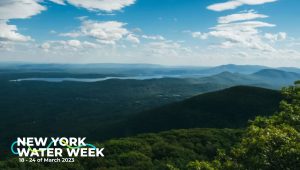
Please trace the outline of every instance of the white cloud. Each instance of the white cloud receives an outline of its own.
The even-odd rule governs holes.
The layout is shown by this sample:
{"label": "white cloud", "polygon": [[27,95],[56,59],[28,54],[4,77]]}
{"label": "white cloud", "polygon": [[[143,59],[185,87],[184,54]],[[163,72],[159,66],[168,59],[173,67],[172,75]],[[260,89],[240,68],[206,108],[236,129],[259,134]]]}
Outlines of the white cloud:
{"label": "white cloud", "polygon": [[10,19],[22,19],[29,18],[33,16],[38,14],[44,10],[46,10],[46,8],[38,3],[40,1],[34,0],[1,0],[0,3],[0,38],[1,44],[8,44],[3,42],[6,41],[15,42],[23,42],[31,40],[30,36],[25,36],[19,33],[18,34],[18,29],[16,25],[14,25],[8,24]]}
{"label": "white cloud", "polygon": [[[15,42],[25,42],[31,40],[31,37],[20,34],[16,25],[9,24],[10,19],[24,19],[29,18],[40,13],[47,8],[40,3],[45,1],[43,0],[0,0],[0,35],[1,49],[8,44],[4,41],[10,41],[12,45],[14,41]],[[69,37],[76,38],[80,36],[88,36],[96,38],[98,42],[109,44],[115,44],[115,42],[126,36],[133,42],[137,43],[137,37],[130,35],[128,30],[122,27],[126,24],[114,21],[104,22],[98,22],[86,21],[82,18],[83,25],[79,32],[75,32],[60,34],[60,36],[65,36]],[[109,12],[119,10],[127,6],[134,4],[135,0],[72,0],[48,0],[61,5],[66,5],[66,3],[79,7],[85,8],[89,10],[99,10]],[[76,45],[74,40],[70,45]],[[60,42],[64,44],[68,42]],[[50,33],[54,33],[53,31]]]}
{"label": "white cloud", "polygon": [[234,9],[244,4],[240,3],[242,2],[236,1],[230,1],[223,3],[219,3],[208,6],[207,9],[215,11],[222,11],[232,9]]}
{"label": "white cloud", "polygon": [[17,32],[18,30],[16,26],[14,25],[9,25],[8,26],[7,21],[0,20],[0,41],[14,41],[23,42],[31,40],[32,39],[28,36],[21,35],[21,34]]}
{"label": "white cloud", "polygon": [[191,34],[193,38],[198,38],[203,40],[208,38],[209,35],[206,33],[196,32],[192,32]]}
{"label": "white cloud", "polygon": [[78,40],[72,39],[70,40],[65,40],[67,41],[62,40],[54,41],[48,41],[43,43],[40,47],[42,49],[47,52],[51,51],[51,52],[55,53],[56,52],[65,52],[65,50],[74,51],[76,51],[82,49],[89,49],[96,48],[97,46],[97,44],[87,41],[82,42]]}
{"label": "white cloud", "polygon": [[49,52],[50,47],[51,49],[51,44],[47,42],[46,42],[40,45],[41,50],[42,48],[45,52]]}
{"label": "white cloud", "polygon": [[152,40],[165,40],[165,38],[163,36],[159,35],[152,36],[146,35],[142,35],[142,38]]}
{"label": "white cloud", "polygon": [[220,24],[215,27],[211,28],[212,30],[209,34],[209,35],[214,37],[224,39],[228,46],[229,41],[231,46],[240,45],[250,48],[255,49],[266,51],[272,51],[275,49],[263,41],[259,31],[258,28],[269,27],[275,27],[275,25],[264,22],[256,21],[248,21],[244,22],[234,23],[224,24]]}
{"label": "white cloud", "polygon": [[96,48],[97,46],[97,44],[91,42],[85,41],[82,43],[83,47],[90,48]]}
{"label": "white cloud", "polygon": [[100,22],[88,20],[87,21],[83,21],[83,23],[81,27],[81,33],[85,36],[93,37],[94,38],[99,42],[106,44],[114,44],[125,36],[129,34],[129,31],[125,28],[123,27],[127,24],[120,22],[114,21]]}
{"label": "white cloud", "polygon": [[276,34],[266,33],[264,36],[264,37],[272,42],[281,41],[286,39],[287,37],[287,33],[283,32],[280,32]]}
{"label": "white cloud", "polygon": [[225,24],[238,21],[243,21],[256,19],[261,18],[266,18],[269,16],[261,14],[257,14],[255,11],[251,10],[249,11],[248,11],[240,13],[224,16],[219,18],[218,21],[219,23],[224,24]]}
{"label": "white cloud", "polygon": [[75,18],[79,20],[79,21],[83,21],[88,19],[88,16],[80,16]]}
{"label": "white cloud", "polygon": [[[206,33],[197,32],[193,32],[192,35],[194,38],[207,39],[208,37],[212,37],[216,38],[220,40],[220,45],[216,46],[214,45],[215,47],[226,48],[226,49],[236,47],[243,47],[251,49],[259,50],[264,51],[275,51],[275,50],[271,45],[264,41],[264,35],[262,35],[259,29],[260,28],[271,27],[275,27],[276,25],[264,22],[258,21],[243,21],[245,22],[240,22],[228,23],[224,24],[220,23],[214,27],[210,28],[212,30]],[[280,36],[280,38],[284,38],[285,34],[278,34],[278,40]]]}
{"label": "white cloud", "polygon": [[69,33],[63,33],[59,34],[59,36],[68,37],[76,38],[80,36],[81,36],[80,32],[71,32]]}
{"label": "white cloud", "polygon": [[226,10],[235,9],[243,5],[259,5],[267,3],[275,2],[278,0],[229,0],[229,1],[221,3],[218,3],[208,6],[207,9],[215,11],[222,11]]}
{"label": "white cloud", "polygon": [[[8,24],[10,19],[24,19],[29,18],[40,13],[46,9],[46,7],[40,4],[44,0],[0,0],[0,40],[3,47],[4,41],[10,41],[23,42],[31,40],[31,37],[23,35],[19,33],[16,25]],[[89,10],[100,10],[109,12],[117,10],[120,10],[125,7],[134,4],[136,0],[113,0],[115,1],[107,0],[48,0],[61,5],[66,5],[65,1],[75,6],[85,8]],[[91,28],[87,28],[88,26],[92,26],[92,24],[88,25],[88,21],[84,21],[86,27],[82,27],[82,31],[88,36],[97,37],[98,42],[103,42],[113,44],[118,40],[124,36],[123,34],[128,34],[126,29],[121,28],[123,23],[113,22],[109,22],[103,23],[102,31],[96,28],[95,29]],[[74,38],[78,37],[82,34],[75,32],[70,33],[62,34],[60,36],[66,36]],[[93,23],[96,27],[102,25],[99,23]],[[119,29],[115,28],[119,26]],[[107,25],[108,29],[105,28]]]}
{"label": "white cloud", "polygon": [[[218,47],[225,48],[242,47],[250,49],[254,49],[263,51],[274,52],[279,50],[273,48],[269,41],[273,42],[282,40],[286,39],[286,33],[271,34],[269,33],[263,34],[261,28],[271,27],[275,27],[276,25],[264,22],[254,20],[259,19],[267,18],[269,16],[257,13],[253,10],[249,10],[238,13],[225,16],[218,18],[218,25],[214,27],[207,33],[195,32],[193,36],[195,38],[205,35],[219,39],[221,42]],[[221,11],[233,9],[245,5],[261,5],[267,3],[275,2],[278,0],[227,0],[226,2],[218,3],[206,7],[210,10],[217,11]]]}
{"label": "white cloud", "polygon": [[60,34],[60,36],[73,37],[71,38],[84,37],[88,37],[93,38],[98,42],[104,44],[110,44],[114,45],[117,42],[123,39],[125,39],[133,43],[140,43],[140,41],[137,36],[132,33],[125,28],[126,23],[119,22],[117,21],[107,21],[103,22],[90,20],[82,20],[82,23],[79,29],[80,30],[69,32],[71,33],[64,33]]}
{"label": "white cloud", "polygon": [[140,42],[139,38],[132,34],[129,34],[126,39],[131,42],[137,44],[141,43]]}
{"label": "white cloud", "polygon": [[104,13],[97,13],[97,16],[115,16],[117,14],[115,13],[109,13],[111,12],[107,13],[108,12]]}
{"label": "white cloud", "polygon": [[235,45],[236,44],[231,41],[226,41],[222,42],[219,46],[218,44],[217,47],[226,49],[231,48],[235,46]]}
{"label": "white cloud", "polygon": [[181,54],[186,55],[189,50],[181,45],[180,43],[171,41],[159,41],[157,42],[151,42],[145,45],[145,53],[152,56],[160,56],[164,57],[171,56],[178,56]]}
{"label": "white cloud", "polygon": [[181,47],[182,46],[178,43],[170,41],[164,41],[160,42],[152,42],[148,44],[155,49],[176,49]]}
{"label": "white cloud", "polygon": [[47,43],[43,43],[41,46],[42,49],[49,49],[51,47],[50,43],[46,42]]}
{"label": "white cloud", "polygon": [[[264,51],[277,51],[264,39],[282,39],[286,38],[286,34],[281,33],[277,35],[273,35],[269,34],[263,35],[260,29],[267,27],[273,27],[277,26],[266,22],[256,21],[256,19],[260,19],[267,18],[267,15],[259,14],[253,10],[243,11],[239,13],[223,16],[218,18],[218,24],[214,27],[210,28],[211,31],[206,33],[198,32],[192,32],[192,37],[202,39],[206,39],[209,37],[213,37],[218,39],[221,41],[219,47],[224,48],[243,47]],[[243,4],[254,5],[261,4],[273,1],[274,0],[263,0],[259,1],[253,0],[234,0],[224,3],[220,3],[210,7],[209,8],[217,9],[222,10],[227,9],[238,6],[238,4],[242,5]],[[215,47],[217,45],[212,45]]]}
{"label": "white cloud", "polygon": [[241,51],[237,53],[238,56],[244,58],[249,57],[248,53]]}
{"label": "white cloud", "polygon": [[297,40],[292,40],[291,42],[287,44],[289,48],[290,47],[296,47],[300,46],[300,42]]}
{"label": "white cloud", "polygon": [[113,11],[120,10],[125,7],[128,6],[129,6],[135,3],[135,0],[67,0],[68,2],[69,3],[77,7],[80,7],[85,8],[89,10],[98,10],[110,12]]}
{"label": "white cloud", "polygon": [[43,11],[47,9],[46,8],[38,3],[40,1],[36,0],[1,0],[0,3],[0,18],[1,20],[18,19],[22,19],[29,18],[33,16],[38,14]]}
{"label": "white cloud", "polygon": [[78,48],[81,47],[81,42],[78,40],[68,40],[67,43],[70,47]]}
{"label": "white cloud", "polygon": [[11,42],[0,41],[0,50],[11,51],[13,47],[13,44],[12,46]]}
{"label": "white cloud", "polygon": [[238,1],[246,5],[259,5],[267,3],[275,2],[278,0],[235,0]]}
{"label": "white cloud", "polygon": [[65,0],[48,0],[50,1],[57,4],[62,5],[66,5],[65,2]]}

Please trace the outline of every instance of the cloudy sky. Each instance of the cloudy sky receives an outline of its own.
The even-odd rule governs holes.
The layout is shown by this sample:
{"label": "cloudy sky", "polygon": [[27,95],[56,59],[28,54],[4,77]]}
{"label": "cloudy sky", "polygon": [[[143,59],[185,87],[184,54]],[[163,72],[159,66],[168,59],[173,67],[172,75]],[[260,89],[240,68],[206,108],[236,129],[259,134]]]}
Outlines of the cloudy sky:
{"label": "cloudy sky", "polygon": [[191,65],[206,66],[226,64],[255,64],[273,66],[295,66],[300,67],[300,52],[299,11],[300,1],[296,0],[0,0],[0,62],[13,61],[43,63],[147,63],[167,65]]}

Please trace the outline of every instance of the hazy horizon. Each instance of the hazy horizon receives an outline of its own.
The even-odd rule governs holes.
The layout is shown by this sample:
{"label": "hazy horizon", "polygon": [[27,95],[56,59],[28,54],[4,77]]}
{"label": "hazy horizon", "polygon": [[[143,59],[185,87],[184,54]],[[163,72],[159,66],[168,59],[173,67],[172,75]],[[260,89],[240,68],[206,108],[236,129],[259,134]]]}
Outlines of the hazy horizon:
{"label": "hazy horizon", "polygon": [[173,67],[190,67],[201,68],[199,67],[205,68],[225,66],[259,66],[273,68],[299,68],[300,70],[300,65],[299,67],[295,66],[273,66],[254,64],[235,64],[231,63],[216,65],[169,65],[150,63],[108,63],[96,63],[98,62],[92,63],[75,63],[57,62],[35,62],[17,61],[0,61],[0,64],[16,64],[42,65],[48,65],[46,64],[52,65],[50,64],[57,65],[98,65],[96,64],[103,65],[147,65],[151,66],[168,67],[172,68]]}

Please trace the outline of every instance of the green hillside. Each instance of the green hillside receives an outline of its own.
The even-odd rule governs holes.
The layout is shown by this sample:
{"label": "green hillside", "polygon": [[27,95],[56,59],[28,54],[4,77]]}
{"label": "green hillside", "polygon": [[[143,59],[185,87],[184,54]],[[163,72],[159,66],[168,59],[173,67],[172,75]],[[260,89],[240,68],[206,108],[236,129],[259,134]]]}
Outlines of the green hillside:
{"label": "green hillside", "polygon": [[[227,129],[211,129],[207,128],[197,129],[174,130],[157,133],[145,134],[127,138],[112,140],[100,143],[96,143],[96,147],[102,147],[106,148],[104,153],[107,157],[98,159],[90,158],[79,158],[74,164],[66,163],[51,164],[27,163],[19,163],[17,158],[0,162],[0,169],[32,169],[47,170],[54,169],[61,170],[66,169],[83,170],[87,169],[92,170],[106,169],[113,170],[184,170],[205,169],[212,170],[235,169],[288,169],[295,170],[299,169],[299,165],[300,152],[299,141],[300,137],[299,132],[299,98],[300,85],[298,81],[297,85],[282,89],[282,96],[276,91],[250,87],[236,87],[217,92],[201,95],[177,104],[183,104],[209,100],[209,96],[214,96],[222,99],[217,101],[215,106],[223,106],[216,104],[221,102],[233,102],[231,107],[224,106],[223,112],[226,113],[227,108],[239,108],[239,103],[266,111],[271,108],[266,107],[268,103],[266,99],[270,100],[274,97],[285,98],[281,101],[279,110],[268,117],[257,116],[248,127],[237,130]],[[200,100],[201,96],[206,96],[206,100]],[[263,110],[261,103],[266,104]],[[170,123],[174,117],[169,117]],[[252,101],[257,101],[253,106]],[[245,94],[245,90],[250,91]],[[271,115],[270,113],[261,115]],[[257,100],[248,100],[255,98]],[[234,100],[231,98],[238,98]]]}
{"label": "green hillside", "polygon": [[183,168],[192,160],[203,160],[207,161],[212,160],[217,153],[217,149],[223,149],[227,150],[234,145],[238,141],[242,134],[242,130],[220,129],[191,129],[187,130],[176,130],[158,133],[159,134],[146,134],[133,137],[115,140],[110,140],[104,143],[97,144],[98,147],[104,147],[106,158],[84,158],[77,160],[77,163],[62,163],[44,164],[44,165],[36,163],[18,163],[18,159],[11,159],[4,162],[0,162],[0,169],[37,169],[41,170],[48,169],[64,170],[68,169],[77,170],[84,170],[82,169],[91,170],[107,169],[114,170],[139,170],[162,169],[160,170],[168,169],[168,165]]}
{"label": "green hillside", "polygon": [[[36,81],[10,82],[10,80],[32,77],[59,77],[90,78],[98,76],[96,75],[71,74],[51,73],[24,73],[16,74],[4,73],[0,75],[0,128],[2,140],[0,140],[0,152],[5,150],[10,142],[19,136],[53,136],[57,135],[72,136],[86,136],[90,139],[98,139],[99,129],[104,129],[117,122],[125,120],[129,115],[137,113],[170,103],[186,99],[198,94],[228,87],[229,86],[213,83],[195,83],[185,79],[166,78],[162,79],[140,80],[111,80],[100,82],[89,83],[77,82],[67,82],[55,83]],[[97,75],[102,78],[105,75]],[[4,155],[0,154],[0,158]]]}
{"label": "green hillside", "polygon": [[252,76],[265,82],[269,84],[271,84],[275,87],[280,87],[292,85],[295,81],[300,79],[300,74],[298,73],[284,71],[280,70],[272,69],[264,69],[252,74]]}
{"label": "green hillside", "polygon": [[246,126],[249,119],[253,119],[258,115],[265,116],[273,114],[278,109],[278,105],[281,99],[280,92],[256,87],[238,86],[215,92],[208,93],[196,96],[190,99],[178,102],[144,112],[132,116],[126,121],[116,124],[112,127],[109,128],[109,133],[104,131],[103,134],[107,134],[117,136],[125,136],[147,132],[156,132],[173,129],[192,128],[242,128]]}

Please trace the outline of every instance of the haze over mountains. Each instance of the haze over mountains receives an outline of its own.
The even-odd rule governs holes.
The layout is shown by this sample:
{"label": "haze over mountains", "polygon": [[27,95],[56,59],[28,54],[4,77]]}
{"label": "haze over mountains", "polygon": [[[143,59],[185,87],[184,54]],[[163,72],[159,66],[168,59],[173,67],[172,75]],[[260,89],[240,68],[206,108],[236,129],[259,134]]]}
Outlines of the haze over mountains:
{"label": "haze over mountains", "polygon": [[227,71],[214,75],[202,78],[199,79],[202,81],[206,81],[213,82],[221,84],[234,85],[248,85],[276,89],[280,89],[281,87],[286,86],[292,85],[295,81],[300,79],[300,73],[288,72],[276,69],[263,69],[258,71],[251,74],[232,73],[232,72]]}
{"label": "haze over mountains", "polygon": [[[27,64],[3,63],[0,66],[0,72],[8,73],[20,73],[18,78],[56,78],[60,77],[73,78],[99,78],[112,76],[130,77],[127,79],[135,79],[131,77],[148,76],[154,76],[161,76],[161,78],[183,78],[195,83],[201,83],[220,84],[226,87],[237,85],[247,85],[278,89],[284,86],[292,85],[294,81],[300,79],[300,68],[288,68],[286,67],[272,68],[264,66],[254,65],[237,65],[231,64],[212,67],[199,67],[177,66],[166,66],[146,64]],[[31,77],[29,73],[34,73],[35,77]]]}
{"label": "haze over mountains", "polygon": [[73,72],[107,74],[133,74],[140,75],[155,74],[170,75],[174,74],[181,75],[193,74],[204,75],[209,75],[216,74],[228,71],[232,73],[251,74],[264,69],[273,69],[290,72],[300,73],[300,69],[291,67],[282,67],[274,68],[265,66],[257,65],[239,65],[231,64],[212,67],[206,66],[202,66],[198,67],[194,66],[168,66],[149,64],[114,64],[110,63],[96,64],[45,64],[11,63],[0,63],[0,70],[23,71],[49,71],[56,72],[63,71],[72,73]]}

